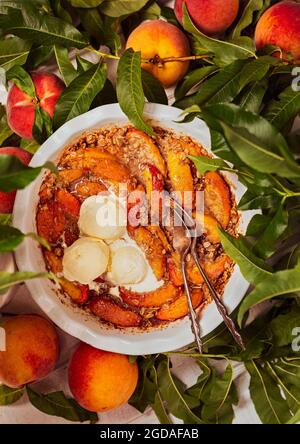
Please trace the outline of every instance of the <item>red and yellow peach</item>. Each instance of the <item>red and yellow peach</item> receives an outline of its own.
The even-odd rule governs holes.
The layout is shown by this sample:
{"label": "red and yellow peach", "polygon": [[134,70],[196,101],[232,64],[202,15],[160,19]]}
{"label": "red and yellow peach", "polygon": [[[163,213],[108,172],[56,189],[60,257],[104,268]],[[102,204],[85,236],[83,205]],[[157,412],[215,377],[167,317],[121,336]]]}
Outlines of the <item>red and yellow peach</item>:
{"label": "red and yellow peach", "polygon": [[143,23],[133,30],[127,41],[126,48],[131,48],[136,51],[141,51],[142,59],[153,60],[153,62],[143,63],[142,68],[153,74],[165,87],[169,87],[173,85],[183,77],[187,71],[189,66],[189,61],[181,61],[161,62],[161,59],[172,57],[178,58],[190,56],[190,49],[188,39],[182,31],[174,25],[162,20],[153,20]]}
{"label": "red and yellow peach", "polygon": [[13,388],[23,386],[23,385],[43,378],[49,374],[55,367],[58,358],[59,350],[59,345],[57,333],[54,326],[51,322],[40,316],[36,315],[20,315],[9,318],[4,318],[1,326],[5,331],[5,351],[0,351],[0,381],[6,385]]}
{"label": "red and yellow peach", "polygon": [[284,59],[294,60],[295,63],[300,62],[300,4],[290,0],[280,2],[272,6],[263,14],[258,22],[255,32],[255,40],[256,48],[259,50],[268,45],[278,46],[282,50]]}
{"label": "red and yellow peach", "polygon": [[9,91],[7,102],[7,115],[8,123],[11,129],[22,138],[30,140],[33,137],[32,132],[35,115],[35,106],[38,105],[53,118],[54,111],[56,103],[64,88],[64,84],[56,75],[44,72],[33,72],[31,75],[36,91],[36,97],[31,97],[17,86],[13,84]]}
{"label": "red and yellow peach", "polygon": [[127,402],[133,393],[136,387],[138,379],[138,367],[136,363],[130,363],[128,356],[97,349],[87,344],[81,343],[76,350],[73,355],[70,362],[68,374],[70,390],[77,401],[80,405],[90,411],[101,412],[109,410],[118,407]]}
{"label": "red and yellow peach", "polygon": [[239,0],[175,0],[175,13],[178,20],[182,23],[183,17],[183,4],[185,3],[190,16],[197,28],[205,34],[211,36],[223,33],[225,31],[230,27],[236,18],[239,10]]}

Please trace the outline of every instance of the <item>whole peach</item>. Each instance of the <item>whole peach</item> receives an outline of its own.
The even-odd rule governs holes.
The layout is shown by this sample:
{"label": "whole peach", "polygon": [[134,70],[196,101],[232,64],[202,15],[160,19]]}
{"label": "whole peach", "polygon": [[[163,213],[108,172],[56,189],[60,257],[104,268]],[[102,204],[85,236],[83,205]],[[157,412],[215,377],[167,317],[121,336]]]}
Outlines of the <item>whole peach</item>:
{"label": "whole peach", "polygon": [[211,36],[222,33],[229,28],[236,18],[239,10],[239,0],[175,0],[175,13],[178,21],[182,23],[183,17],[183,3],[185,3],[188,11],[196,27],[205,34]]}
{"label": "whole peach", "polygon": [[68,372],[69,386],[74,397],[81,406],[91,411],[102,412],[118,407],[127,402],[134,391],[136,387],[138,379],[138,367],[136,363],[129,363],[128,356],[97,349],[87,344],[81,343],[74,353],[71,359]]}
{"label": "whole peach", "polygon": [[272,45],[280,47],[283,52],[283,58],[288,59],[293,59],[296,63],[300,62],[300,4],[293,1],[282,1],[269,8],[261,17],[256,27],[255,34],[255,43],[258,50],[268,45]]}
{"label": "whole peach", "polygon": [[[13,209],[14,202],[16,193],[16,191],[6,192],[4,192],[0,191],[0,213],[11,213]],[[16,147],[4,147],[0,148],[0,155],[2,154],[6,154],[15,156],[19,158],[23,163],[27,165],[30,162],[32,155],[26,151],[20,148]]]}
{"label": "whole peach", "polygon": [[5,318],[1,326],[5,331],[5,351],[0,351],[0,381],[6,385],[13,388],[41,379],[48,375],[54,368],[58,359],[59,349],[58,337],[54,326],[51,322],[40,316],[36,315],[19,315],[9,318]]}
{"label": "whole peach", "polygon": [[44,110],[48,112],[51,118],[53,118],[54,110],[56,103],[64,88],[64,84],[56,75],[44,72],[33,72],[31,75],[36,91],[36,97],[31,97],[26,93],[20,90],[17,86],[13,84],[9,91],[7,102],[7,115],[8,123],[11,129],[22,138],[31,140],[33,136],[32,131],[34,122],[35,110],[35,104],[37,104]]}
{"label": "whole peach", "polygon": [[137,51],[141,51],[142,59],[153,59],[154,63],[143,63],[142,68],[152,73],[165,87],[169,87],[173,85],[184,76],[188,69],[189,65],[189,61],[174,61],[163,63],[159,63],[160,59],[172,57],[185,57],[190,55],[190,49],[188,39],[182,31],[174,25],[162,20],[152,20],[141,24],[132,31],[127,41],[126,48],[131,48]]}

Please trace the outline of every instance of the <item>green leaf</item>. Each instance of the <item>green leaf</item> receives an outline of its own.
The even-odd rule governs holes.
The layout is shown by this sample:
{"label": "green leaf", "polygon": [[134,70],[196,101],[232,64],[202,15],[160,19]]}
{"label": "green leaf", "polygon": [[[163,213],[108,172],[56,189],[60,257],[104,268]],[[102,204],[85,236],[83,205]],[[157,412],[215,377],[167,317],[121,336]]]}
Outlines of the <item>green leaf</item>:
{"label": "green leaf", "polygon": [[56,59],[57,64],[60,72],[67,87],[72,82],[78,74],[76,70],[73,66],[70,60],[68,49],[64,47],[58,45],[54,45],[54,52]]}
{"label": "green leaf", "polygon": [[127,15],[132,13],[138,11],[145,6],[148,0],[105,0],[101,5],[101,12],[108,16],[113,17],[119,17]]}
{"label": "green leaf", "polygon": [[236,390],[233,384],[233,368],[230,362],[221,377],[218,378],[214,370],[210,379],[205,385],[201,394],[201,398],[203,405],[201,412],[201,417],[205,422],[209,423],[220,424],[218,423],[231,424],[234,416],[232,405],[237,403],[237,397]]}
{"label": "green leaf", "polygon": [[299,177],[300,167],[298,173],[296,164],[294,168],[292,168],[288,165],[283,156],[273,151],[270,151],[268,146],[267,146],[255,136],[251,135],[247,130],[240,128],[234,128],[224,123],[221,123],[222,128],[226,139],[235,152],[245,164],[258,171],[264,173],[275,173],[282,177],[287,177],[291,178],[295,177]]}
{"label": "green leaf", "polygon": [[221,159],[212,158],[204,156],[188,156],[194,163],[197,169],[201,174],[205,174],[208,171],[226,170],[231,169],[229,165],[224,161]]}
{"label": "green leaf", "polygon": [[167,411],[163,400],[159,392],[160,391],[157,391],[155,397],[154,404],[153,402],[152,407],[161,425],[162,424],[171,424],[173,423],[169,416]]}
{"label": "green leaf", "polygon": [[117,83],[116,90],[119,103],[122,110],[133,124],[139,129],[149,134],[153,134],[153,130],[150,125],[145,122],[143,118],[143,113],[145,101],[141,77],[141,52],[134,52],[130,47],[123,54],[119,62],[117,73]]}
{"label": "green leaf", "polygon": [[161,5],[161,17],[165,18],[168,22],[173,24],[176,26],[180,25],[179,24],[174,12],[174,8],[169,7],[167,6]]}
{"label": "green leaf", "polygon": [[280,200],[279,196],[273,193],[273,190],[270,190],[270,194],[258,195],[253,194],[249,189],[243,196],[240,202],[239,201],[238,209],[242,211],[260,209],[267,209],[276,207]]}
{"label": "green leaf", "polygon": [[143,413],[148,405],[152,405],[155,403],[155,399],[157,391],[157,384],[154,373],[156,373],[155,367],[155,363],[156,357],[152,355],[147,356],[139,358],[139,377],[138,384],[134,393],[130,399],[128,403],[138,410]]}
{"label": "green leaf", "polygon": [[157,369],[157,373],[159,390],[163,398],[166,402],[168,407],[169,412],[173,414],[176,417],[183,420],[185,424],[198,424],[202,423],[199,417],[194,414],[188,405],[186,401],[180,392],[175,382],[170,370],[170,366],[169,357],[160,363]]}
{"label": "green leaf", "polygon": [[245,313],[251,308],[261,302],[280,296],[286,295],[300,291],[300,261],[295,268],[276,272],[266,278],[260,282],[258,282],[254,290],[246,296],[241,305],[239,311],[238,318],[240,326]]}
{"label": "green leaf", "polygon": [[239,101],[240,106],[247,111],[258,114],[261,108],[263,99],[267,90],[268,86],[268,79],[264,79],[262,80],[256,81],[249,85],[244,93],[242,93],[242,96]]}
{"label": "green leaf", "polygon": [[12,214],[4,214],[0,213],[0,224],[3,225],[11,225],[12,223]]}
{"label": "green leaf", "polygon": [[260,11],[264,8],[265,4],[265,0],[248,0],[248,2],[244,8],[241,16],[238,22],[229,36],[233,39],[239,38],[241,35],[243,30],[244,30],[250,25],[253,23],[254,15],[255,12]]}
{"label": "green leaf", "polygon": [[103,105],[113,103],[117,103],[117,99],[116,92],[110,80],[108,79],[107,78],[103,88],[93,101],[91,106],[92,108]]}
{"label": "green leaf", "polygon": [[284,138],[278,130],[262,117],[244,110],[236,105],[224,104],[209,105],[204,107],[200,112],[212,130],[223,133],[226,139],[228,145],[242,161],[255,170],[265,173],[273,172],[284,177],[299,177],[300,167],[295,161]]}
{"label": "green leaf", "polygon": [[103,38],[103,30],[104,24],[99,12],[97,8],[93,8],[91,9],[78,9],[77,12],[84,28],[90,37],[97,39],[98,42],[101,42]]}
{"label": "green leaf", "polygon": [[109,47],[111,50],[113,54],[118,55],[119,51],[121,47],[121,42],[119,30],[120,25],[120,21],[117,17],[117,19],[109,17],[104,17],[102,29],[102,44]]}
{"label": "green leaf", "polygon": [[230,102],[241,92],[244,87],[253,81],[263,79],[269,70],[269,65],[265,60],[259,59],[261,60],[256,60],[244,62],[237,61],[225,68],[210,80],[206,82],[205,86],[200,91],[196,104],[200,98],[199,105],[204,103],[205,96],[209,95],[208,103],[213,104],[223,102]]}
{"label": "green leaf", "polygon": [[300,111],[300,90],[296,91],[290,86],[280,94],[278,99],[275,99],[269,103],[264,113],[264,117],[272,123],[276,127],[281,131],[289,121],[295,118]]}
{"label": "green leaf", "polygon": [[276,244],[279,240],[281,235],[284,233],[288,226],[288,213],[286,209],[285,210],[281,204],[277,210],[275,214],[271,219],[263,232],[257,238],[254,246],[254,250],[261,258],[265,259],[272,255],[276,250]]}
{"label": "green leaf", "polygon": [[22,397],[24,393],[24,389],[23,387],[19,388],[10,388],[4,385],[0,385],[0,406],[3,406],[12,404],[17,401]]}
{"label": "green leaf", "polygon": [[142,75],[142,84],[144,93],[148,101],[152,103],[168,104],[168,99],[165,91],[163,87],[159,81],[150,73],[149,72],[142,69],[141,73]]}
{"label": "green leaf", "polygon": [[291,416],[281,395],[279,387],[273,380],[265,369],[254,361],[250,361],[245,363],[247,371],[248,371],[251,377],[250,384],[250,394],[257,413],[264,424],[282,424],[288,421]]}
{"label": "green leaf", "polygon": [[43,65],[47,63],[52,56],[53,54],[54,46],[52,45],[43,46],[45,45],[40,45],[38,46],[33,46],[30,51],[29,54],[26,64],[26,69],[29,70],[33,70],[37,68],[41,65]]}
{"label": "green leaf", "polygon": [[218,131],[216,131],[211,128],[210,130],[211,138],[212,150],[215,155],[224,159],[228,161],[237,166],[239,166],[243,165],[243,163],[239,158],[231,149],[223,135]]}
{"label": "green leaf", "polygon": [[23,149],[33,154],[38,150],[40,146],[37,142],[33,140],[29,140],[21,139],[20,146]]}
{"label": "green leaf", "polygon": [[[214,56],[214,60],[217,65],[221,66],[225,66],[231,63],[236,60],[241,59],[245,59],[255,57],[255,52],[239,45],[231,42],[218,40],[207,36],[199,31],[195,26],[191,20],[187,11],[186,5],[184,3],[183,8],[183,23],[184,29],[194,35],[195,40],[197,44],[196,48],[198,53],[202,53],[203,49],[206,51],[210,51]],[[201,50],[198,48],[201,47]]]}
{"label": "green leaf", "polygon": [[17,246],[24,240],[25,236],[21,231],[13,227],[5,225],[0,225],[0,251],[1,253],[5,252],[14,251]]}
{"label": "green leaf", "polygon": [[286,424],[299,424],[300,420],[300,407],[299,409],[295,415],[288,421],[287,422]]}
{"label": "green leaf", "polygon": [[7,120],[6,112],[4,107],[1,104],[0,107],[0,146],[2,146],[7,139],[14,134],[13,132],[8,125]]}
{"label": "green leaf", "polygon": [[251,237],[256,237],[256,238],[263,233],[268,226],[271,220],[271,216],[269,216],[261,214],[256,214],[251,220],[247,228],[247,230],[246,235]]}
{"label": "green leaf", "polygon": [[2,39],[0,42],[0,65],[3,69],[8,70],[16,65],[23,65],[26,61],[32,44],[17,37],[11,37],[6,39]]}
{"label": "green leaf", "polygon": [[31,404],[39,410],[49,415],[61,417],[74,422],[83,422],[88,421],[91,423],[96,423],[98,420],[98,416],[96,413],[90,412],[85,409],[78,404],[74,399],[66,397],[63,392],[59,391],[50,393],[45,395],[37,392],[28,386],[27,385],[26,390]]}
{"label": "green leaf", "polygon": [[180,107],[188,106],[190,104],[195,104],[202,105],[206,104],[227,103],[232,102],[248,84],[261,79],[266,75],[269,69],[269,64],[264,60],[244,61],[246,60],[237,60],[232,63],[221,70],[215,75],[205,82],[199,91],[194,95],[186,98],[179,102]]}
{"label": "green leaf", "polygon": [[240,268],[242,273],[246,279],[250,282],[254,284],[259,284],[260,282],[269,278],[272,279],[273,273],[272,275],[271,270],[264,262],[264,261],[254,255],[245,241],[242,237],[236,238],[230,235],[224,231],[219,229],[222,244],[227,254],[237,263]]}
{"label": "green leaf", "polygon": [[84,48],[89,43],[86,39],[74,26],[59,18],[47,15],[36,14],[35,9],[30,5],[25,4],[20,10],[16,9],[8,8],[8,13],[0,16],[0,27],[4,32],[9,33],[33,42],[37,44],[49,45],[58,44],[68,47]]}
{"label": "green leaf", "polygon": [[175,97],[177,101],[185,97],[191,89],[198,87],[201,84],[210,76],[218,71],[218,68],[214,66],[207,66],[199,68],[194,70],[187,73],[184,78],[182,82],[178,83],[175,90]]}
{"label": "green leaf", "polygon": [[84,59],[84,58],[77,55],[76,57],[77,67],[77,72],[81,74],[82,73],[86,71],[90,68],[94,66],[94,63],[89,61],[89,60]]}
{"label": "green leaf", "polygon": [[34,139],[41,145],[53,132],[52,124],[52,120],[48,112],[42,108],[42,107],[37,104],[35,107],[35,118],[32,132],[33,134]]}
{"label": "green leaf", "polygon": [[285,313],[285,312],[281,313],[269,323],[268,328],[272,335],[272,344],[277,347],[281,347],[291,345],[295,337],[293,334],[293,329],[299,327],[300,313],[300,308],[296,306],[293,309]]}
{"label": "green leaf", "polygon": [[11,80],[22,91],[28,94],[32,98],[36,97],[36,92],[34,84],[32,79],[30,75],[25,69],[20,66],[16,65],[17,66],[14,66],[7,72],[6,77],[7,81]]}
{"label": "green leaf", "polygon": [[98,63],[94,65],[89,69],[74,79],[68,87],[64,91],[59,98],[55,108],[54,117],[54,127],[57,129],[66,122],[75,117],[88,111],[94,98],[101,90],[105,84],[106,76],[106,65]]}
{"label": "green leaf", "polygon": [[48,273],[44,272],[16,272],[12,273],[8,272],[0,272],[0,291],[5,290],[6,290],[10,287],[17,284],[22,283],[25,281],[37,278],[53,278],[53,276]]}
{"label": "green leaf", "polygon": [[46,162],[43,166],[33,168],[26,165],[22,163],[19,159],[14,156],[4,154],[0,154],[0,190],[6,192],[18,189],[22,189],[24,188],[37,177],[43,168],[47,168],[53,171],[56,171],[56,167],[50,162]]}
{"label": "green leaf", "polygon": [[71,4],[73,7],[84,8],[93,8],[98,7],[102,2],[103,4],[103,0],[69,0]]}
{"label": "green leaf", "polygon": [[65,0],[50,0],[51,5],[54,15],[71,24],[73,23],[72,18],[68,11],[62,6],[65,6],[64,2],[63,4],[61,3]]}

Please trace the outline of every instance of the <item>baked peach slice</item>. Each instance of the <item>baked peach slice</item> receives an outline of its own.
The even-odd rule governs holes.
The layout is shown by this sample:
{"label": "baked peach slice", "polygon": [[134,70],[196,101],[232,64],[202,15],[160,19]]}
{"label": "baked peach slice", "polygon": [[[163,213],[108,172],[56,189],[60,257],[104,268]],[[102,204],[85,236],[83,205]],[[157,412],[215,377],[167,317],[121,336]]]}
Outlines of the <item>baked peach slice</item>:
{"label": "baked peach slice", "polygon": [[[63,278],[59,278],[59,282],[62,288],[68,295],[75,304],[81,305],[87,302],[89,295],[89,288],[87,285],[83,285],[78,283],[73,283],[62,277]],[[58,257],[53,251],[45,251],[45,257],[46,261],[51,271],[55,274],[62,273],[63,269],[62,262],[62,258]]]}
{"label": "baked peach slice", "polygon": [[[189,313],[189,309],[186,294],[184,293],[177,299],[169,304],[162,307],[156,314],[156,318],[163,321],[173,321],[185,317]],[[202,289],[193,289],[191,295],[193,307],[196,309],[204,299],[204,295]]]}
{"label": "baked peach slice", "polygon": [[[167,154],[167,163],[170,181],[171,182],[172,190],[181,195],[181,201],[188,207],[192,206],[194,186],[193,182],[193,178],[190,167],[189,162],[184,153],[177,153],[171,150]],[[190,198],[184,200],[184,197],[189,197],[188,195],[184,196],[184,192],[190,192]]]}
{"label": "baked peach slice", "polygon": [[[220,236],[218,230],[218,226],[219,226],[218,222],[214,217],[209,214],[204,214],[197,213],[194,217],[197,223],[197,226],[199,230],[201,230],[201,233],[204,234],[206,239],[213,244],[221,243],[220,242]],[[199,232],[200,235],[200,231]]]}
{"label": "baked peach slice", "polygon": [[147,228],[142,226],[134,227],[128,226],[127,228],[129,236],[134,240],[144,253],[157,279],[160,280],[164,277],[166,268],[166,252],[163,244],[159,238],[153,235]]}
{"label": "baked peach slice", "polygon": [[177,252],[173,252],[170,256],[167,257],[167,268],[169,276],[169,278],[173,284],[174,285],[178,287],[183,285],[183,276],[181,271],[180,260],[179,254]]}
{"label": "baked peach slice", "polygon": [[139,314],[120,304],[112,300],[113,299],[106,295],[94,295],[89,303],[89,307],[92,313],[97,316],[101,319],[105,321],[110,322],[120,327],[135,327],[140,326],[142,322],[142,318]]}
{"label": "baked peach slice", "polygon": [[56,191],[56,200],[57,201],[60,208],[66,213],[76,218],[79,216],[80,208],[80,203],[77,199],[77,198],[67,191],[62,189]]}
{"label": "baked peach slice", "polygon": [[73,188],[78,198],[83,199],[85,199],[90,196],[94,195],[98,195],[99,193],[107,191],[107,187],[102,183],[100,182],[96,182],[88,180],[83,180],[76,184],[77,185]]}
{"label": "baked peach slice", "polygon": [[153,291],[149,292],[140,293],[128,290],[123,287],[120,288],[120,294],[124,302],[129,305],[137,307],[145,307],[149,308],[162,306],[163,304],[167,303],[176,299],[181,295],[182,289],[173,285],[171,282],[165,284],[161,287]]}
{"label": "baked peach slice", "polygon": [[71,300],[78,305],[82,305],[86,303],[88,301],[89,295],[89,287],[86,285],[81,284],[77,283],[76,284],[65,279],[66,278],[62,278],[59,280],[61,286],[65,293],[67,293]]}
{"label": "baked peach slice", "polygon": [[200,146],[195,143],[191,141],[180,141],[180,144],[182,147],[183,152],[191,156],[201,156],[202,154]]}
{"label": "baked peach slice", "polygon": [[38,234],[44,238],[50,243],[56,243],[62,235],[65,227],[65,216],[63,211],[58,202],[54,201],[50,201],[42,205],[38,208],[36,219],[37,229]]}
{"label": "baked peach slice", "polygon": [[59,171],[59,177],[64,185],[69,186],[73,182],[78,180],[82,177],[84,176],[84,169],[74,168],[76,169],[66,169]]}
{"label": "baked peach slice", "polygon": [[[226,255],[220,255],[215,261],[211,262],[206,261],[201,263],[209,279],[213,282],[217,280],[232,263],[231,259]],[[187,272],[188,280],[195,285],[203,284],[203,279],[201,274],[193,260],[187,263]]]}
{"label": "baked peach slice", "polygon": [[225,229],[228,225],[230,220],[231,210],[231,196],[229,187],[226,182],[221,175],[215,172],[209,172],[205,174],[204,204],[206,209],[221,225]]}
{"label": "baked peach slice", "polygon": [[160,173],[164,176],[166,175],[166,168],[164,160],[161,154],[159,149],[150,136],[139,130],[132,128],[127,131],[126,138],[131,146],[136,147],[136,156],[141,158],[141,163],[145,162],[154,165],[158,169]]}
{"label": "baked peach slice", "polygon": [[90,168],[91,165],[95,165],[104,160],[112,160],[116,161],[117,160],[115,156],[107,151],[100,148],[81,148],[76,151],[74,151],[66,155],[62,160],[61,165],[69,165],[73,169],[77,169]]}
{"label": "baked peach slice", "polygon": [[160,240],[163,245],[166,252],[171,251],[172,249],[171,245],[170,245],[168,240],[164,232],[159,225],[150,225],[148,226],[147,227],[148,232],[149,231]]}

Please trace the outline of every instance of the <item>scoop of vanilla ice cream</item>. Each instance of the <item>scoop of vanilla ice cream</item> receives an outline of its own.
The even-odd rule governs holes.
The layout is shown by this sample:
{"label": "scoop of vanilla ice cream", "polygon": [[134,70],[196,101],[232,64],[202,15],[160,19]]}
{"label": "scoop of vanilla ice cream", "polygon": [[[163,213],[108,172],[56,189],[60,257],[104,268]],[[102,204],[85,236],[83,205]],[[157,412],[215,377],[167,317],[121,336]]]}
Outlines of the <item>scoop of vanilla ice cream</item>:
{"label": "scoop of vanilla ice cream", "polygon": [[95,237],[106,240],[113,240],[122,237],[126,231],[127,215],[125,206],[119,201],[117,197],[111,194],[102,194],[97,196],[91,196],[86,199],[81,206],[78,224],[81,231],[84,235]]}
{"label": "scoop of vanilla ice cream", "polygon": [[71,281],[76,281],[82,284],[88,284],[101,275],[107,270],[109,259],[109,248],[105,243],[98,239],[92,238],[82,237],[77,240],[69,247],[65,249],[63,259],[63,274],[65,278]]}
{"label": "scoop of vanilla ice cream", "polygon": [[135,284],[141,282],[145,278],[147,271],[147,265],[142,253],[136,248],[131,246],[127,246],[119,248],[115,251],[112,257],[111,270],[111,275],[115,283],[121,285],[131,284]]}

